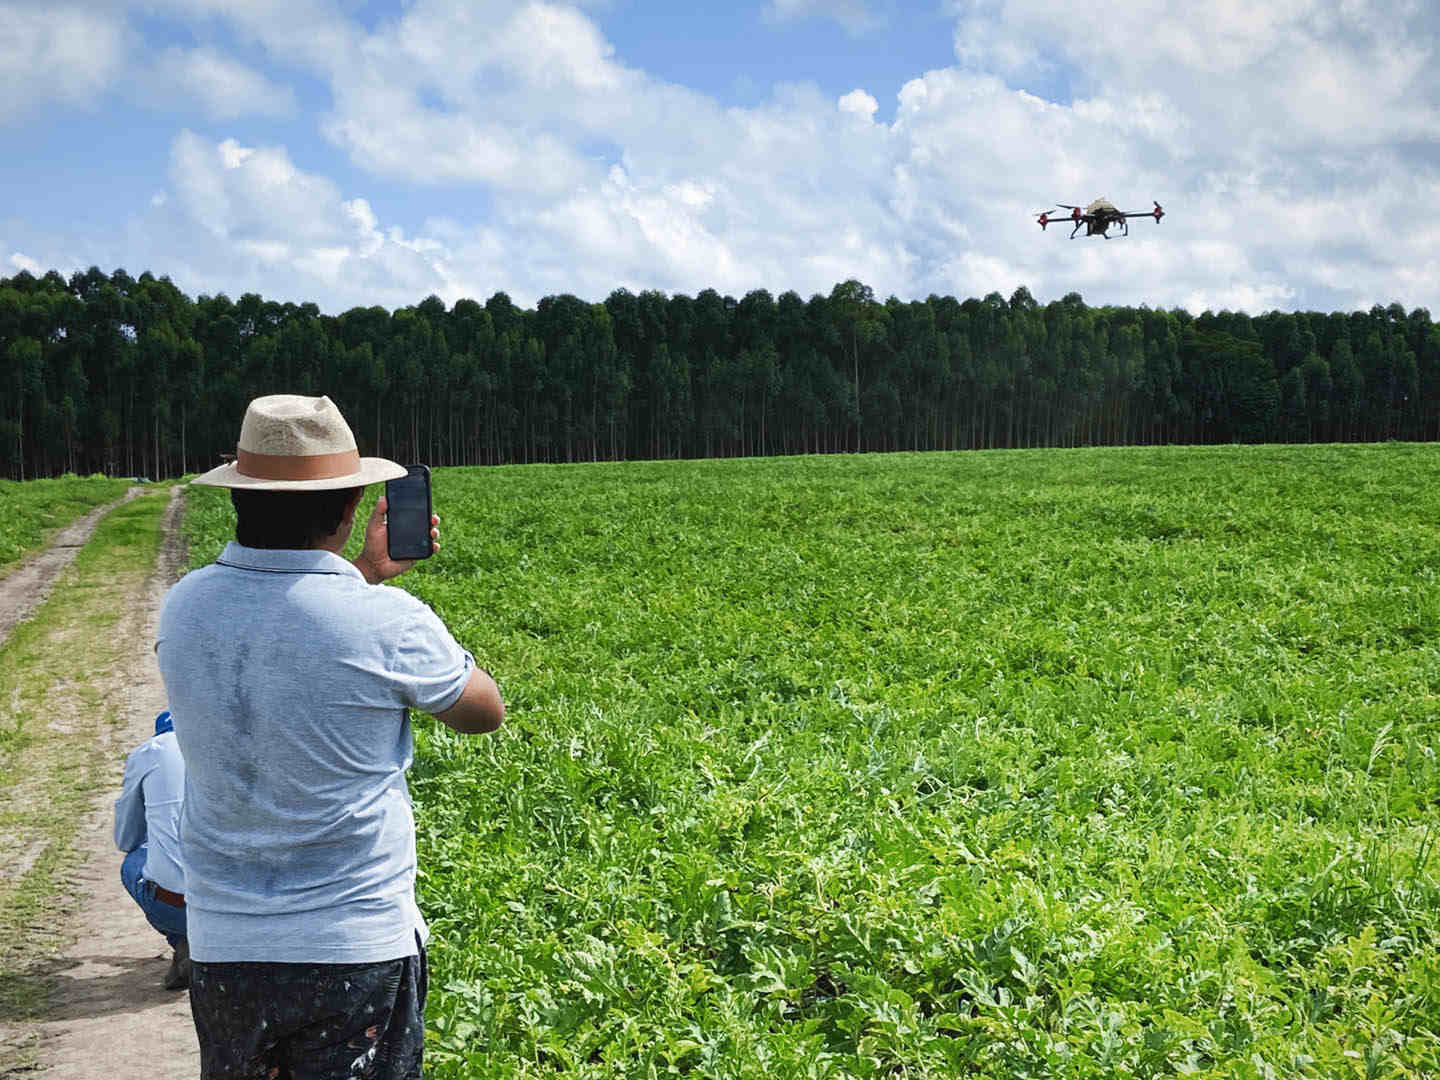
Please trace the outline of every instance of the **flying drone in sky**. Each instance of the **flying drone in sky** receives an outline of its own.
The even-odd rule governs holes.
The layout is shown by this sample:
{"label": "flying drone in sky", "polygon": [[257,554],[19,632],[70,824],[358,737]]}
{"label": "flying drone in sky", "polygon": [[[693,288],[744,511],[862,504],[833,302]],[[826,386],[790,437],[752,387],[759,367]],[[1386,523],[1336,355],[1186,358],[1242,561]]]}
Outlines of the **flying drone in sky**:
{"label": "flying drone in sky", "polygon": [[1043,231],[1049,223],[1073,223],[1071,238],[1085,225],[1087,236],[1099,235],[1109,240],[1107,229],[1117,225],[1122,231],[1121,235],[1128,235],[1128,218],[1151,217],[1158,223],[1165,212],[1159,203],[1155,201],[1153,211],[1137,212],[1123,212],[1103,197],[1095,200],[1083,209],[1067,204],[1056,204],[1071,212],[1065,215],[1054,211],[1038,212],[1037,220]]}

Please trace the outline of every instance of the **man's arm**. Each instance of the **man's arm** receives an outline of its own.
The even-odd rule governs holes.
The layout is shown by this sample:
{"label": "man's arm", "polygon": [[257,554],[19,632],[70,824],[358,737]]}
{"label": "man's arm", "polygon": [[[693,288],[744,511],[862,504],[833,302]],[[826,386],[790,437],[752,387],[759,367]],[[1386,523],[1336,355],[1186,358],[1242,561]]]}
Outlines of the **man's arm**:
{"label": "man's arm", "polygon": [[121,796],[115,801],[114,840],[118,849],[127,853],[140,846],[146,839],[147,831],[142,781],[148,770],[143,759],[146,755],[137,750],[127,758]]}
{"label": "man's arm", "polygon": [[463,734],[487,733],[498,729],[504,721],[505,709],[498,687],[488,672],[476,667],[471,673],[466,685],[459,698],[450,708],[436,714],[439,719],[454,731]]}
{"label": "man's arm", "polygon": [[[494,680],[487,671],[477,668],[472,671],[459,699],[448,709],[436,714],[450,729],[463,734],[487,733],[498,729],[503,722],[505,713],[503,701]],[[388,557],[387,498],[382,495],[377,501],[367,526],[365,540],[361,554],[353,561],[368,583],[374,585],[396,577],[414,565],[415,560],[395,561]],[[431,515],[433,550],[439,551],[439,516]]]}

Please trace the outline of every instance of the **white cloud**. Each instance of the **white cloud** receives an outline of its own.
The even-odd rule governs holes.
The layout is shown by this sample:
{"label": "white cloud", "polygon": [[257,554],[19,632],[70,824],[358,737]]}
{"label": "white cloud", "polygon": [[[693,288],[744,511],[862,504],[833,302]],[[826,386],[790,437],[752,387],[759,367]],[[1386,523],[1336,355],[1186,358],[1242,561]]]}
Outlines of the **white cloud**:
{"label": "white cloud", "polygon": [[26,271],[37,277],[43,276],[49,269],[36,260],[29,257],[19,252],[13,252],[9,258],[9,264],[17,271]]}
{"label": "white cloud", "polygon": [[296,109],[296,98],[289,88],[276,85],[262,74],[208,47],[186,50],[171,48],[161,53],[150,72],[143,77],[149,84],[148,96],[154,104],[162,106],[167,102],[182,101],[188,106],[198,105],[213,119],[225,120],[247,115],[281,117],[292,115]]}
{"label": "white cloud", "polygon": [[[293,92],[210,46],[188,49],[172,47],[150,51],[127,16],[126,4],[70,2],[46,3],[35,0],[0,0],[0,98],[7,105],[0,124],[15,122],[29,107],[48,102],[94,107],[107,92],[117,90],[153,109],[200,108],[213,118],[228,119],[243,115],[291,116],[297,107]],[[229,4],[225,9],[230,15],[243,11],[243,5]]]}
{"label": "white cloud", "polygon": [[494,55],[508,71],[527,86],[552,92],[563,89],[581,93],[602,94],[624,91],[632,81],[628,73],[613,61],[613,49],[592,22],[578,12],[558,5],[530,3],[519,9],[494,38]]}
{"label": "white cloud", "polygon": [[694,181],[659,188],[635,186],[622,168],[615,167],[602,185],[539,213],[535,225],[549,236],[552,255],[561,254],[560,238],[569,237],[574,250],[590,261],[606,253],[611,270],[626,279],[694,280],[704,273],[733,289],[737,278],[736,258],[726,240],[713,229],[708,213],[714,198],[694,198],[704,190]]}
{"label": "white cloud", "polygon": [[[957,66],[919,74],[900,90],[892,123],[877,122],[881,101],[859,87],[837,99],[801,85],[782,87],[759,108],[732,108],[628,65],[585,12],[560,4],[415,0],[381,23],[363,27],[325,0],[151,0],[148,8],[193,21],[203,45],[169,64],[180,79],[190,62],[210,61],[193,95],[219,109],[248,96],[272,110],[288,100],[269,72],[242,67],[205,41],[201,28],[220,23],[257,51],[330,87],[331,111],[312,120],[377,187],[352,191],[297,165],[286,147],[184,133],[174,141],[168,201],[151,207],[127,238],[122,260],[163,270],[180,259],[204,286],[318,300],[327,308],[507,291],[524,304],[555,291],[600,298],[614,288],[826,291],[849,276],[898,295],[1007,293],[1024,283],[1042,300],[1078,290],[1093,302],[1160,305],[1367,307],[1373,301],[1435,305],[1440,228],[1423,211],[1440,201],[1440,82],[1433,56],[1437,25],[1429,6],[1393,0],[1223,0],[1182,10],[1157,0],[1114,0],[1098,34],[1079,33],[1042,0],[954,2]],[[1031,215],[1059,200],[1084,204],[1101,193],[1135,211],[1165,203],[1165,222],[1137,221],[1126,241],[1069,240],[1064,226],[1041,233]],[[776,0],[774,18],[877,19],[867,5]],[[381,221],[417,191],[433,205],[425,221]],[[353,169],[319,166],[354,187]],[[39,251],[23,230],[11,244]],[[1056,85],[1074,98],[1045,100]]]}
{"label": "white cloud", "polygon": [[860,36],[883,25],[884,20],[870,9],[869,5],[862,0],[771,0],[765,15],[773,21],[784,22],[808,18],[821,18],[832,19],[853,36]]}
{"label": "white cloud", "polygon": [[365,169],[418,184],[485,183],[517,198],[560,197],[578,187],[600,183],[608,168],[634,147],[661,146],[679,174],[691,171],[682,163],[693,154],[706,156],[725,113],[714,101],[679,86],[663,83],[619,62],[596,26],[576,10],[540,3],[457,5],[431,0],[418,0],[397,23],[381,27],[358,47],[352,63],[338,66],[332,82],[336,105],[323,130]]}
{"label": "white cloud", "polygon": [[322,125],[326,135],[364,168],[377,174],[421,185],[479,183],[529,192],[556,193],[569,189],[588,171],[585,159],[561,139],[543,130],[527,130],[461,110],[442,112],[422,104],[417,91],[406,91],[375,84],[341,88],[337,94],[337,111]]}
{"label": "white cloud", "polygon": [[218,147],[219,158],[226,169],[235,169],[240,167],[257,152],[255,148],[241,146],[235,139],[226,139]]}
{"label": "white cloud", "polygon": [[998,0],[983,3],[978,1],[970,4],[962,4],[954,33],[954,52],[961,65],[969,69],[1007,75],[1027,75],[1049,69],[1053,66],[1045,61],[1031,40],[1015,34],[997,15]]}
{"label": "white cloud", "polygon": [[879,108],[876,99],[862,89],[858,88],[838,98],[838,108],[843,112],[849,113],[871,119]]}
{"label": "white cloud", "polygon": [[[1115,0],[1105,8],[1101,33],[1077,33],[1073,20],[1059,18],[1047,0],[951,0],[957,20],[957,53],[972,63],[1021,81],[1045,65],[1044,56],[1062,60],[1090,89],[1088,96],[1121,99],[1137,96],[1167,99],[1198,121],[1194,136],[1206,152],[1271,152],[1342,140],[1357,149],[1398,138],[1433,138],[1440,134],[1440,114],[1435,107],[1440,75],[1434,66],[1437,20],[1429,5],[1381,0],[1211,0],[1206,4],[1174,5],[1165,0]],[[965,52],[963,41],[1002,42],[1000,59],[988,66],[983,48]]]}
{"label": "white cloud", "polygon": [[378,228],[378,220],[366,199],[356,198],[342,203],[342,209],[355,225],[358,239],[357,252],[363,257],[370,257],[378,253],[385,243],[384,238]]}
{"label": "white cloud", "polygon": [[408,240],[397,227],[383,232],[369,203],[363,198],[345,199],[333,181],[298,169],[282,147],[248,147],[230,138],[218,143],[186,131],[173,142],[171,173],[174,199],[153,211],[146,227],[162,241],[193,235],[196,224],[209,236],[204,245],[187,244],[189,271],[175,279],[194,279],[191,288],[212,291],[259,291],[266,295],[313,299],[331,311],[362,303],[411,304],[430,291],[447,292],[445,272],[433,256],[439,247],[423,240]]}
{"label": "white cloud", "polygon": [[357,6],[349,0],[116,0],[147,14],[188,21],[202,34],[221,24],[234,29],[242,39],[259,43],[276,59],[328,75],[339,71],[353,63],[363,31],[343,10]]}
{"label": "white cloud", "polygon": [[39,4],[13,1],[0,3],[0,102],[0,125],[16,122],[28,108],[40,102],[59,101],[72,105],[93,106],[122,68],[130,36],[122,14],[110,8],[77,3]]}
{"label": "white cloud", "polygon": [[[1403,281],[1414,304],[1434,277],[1427,228],[1347,277],[1345,247],[1373,245],[1364,235],[1387,206],[1434,204],[1435,182],[1421,173],[1407,192],[1389,194],[1373,154],[1368,174],[1348,154],[1344,138],[1326,140],[1334,181],[1323,190],[1303,173],[1316,159],[1279,157],[1266,148],[1297,133],[1270,130],[1296,121],[1293,113],[1242,121],[1246,88],[1225,89],[1203,108],[1183,77],[1143,78],[1122,64],[1107,67],[1077,44],[1092,91],[1064,105],[1014,87],[1015,73],[1063,43],[1037,0],[969,5],[957,21],[999,33],[1014,46],[1006,58],[925,73],[900,89],[894,123],[874,123],[880,104],[862,88],[835,100],[794,85],[760,108],[732,109],[623,65],[593,23],[577,11],[538,3],[514,9],[417,1],[400,18],[352,41],[347,63],[331,58],[335,106],[325,130],[363,168],[402,183],[484,185],[492,208],[483,220],[444,208],[411,240],[380,224],[366,199],[311,190],[328,182],[297,172],[285,152],[222,142],[204,150],[245,179],[227,179],[224,168],[195,169],[186,188],[187,210],[217,237],[313,283],[309,294],[369,303],[359,290],[382,285],[388,295],[504,288],[523,303],[555,291],[601,298],[613,288],[827,291],[838,280],[858,276],[880,293],[981,295],[1026,284],[1041,299],[1079,290],[1093,301],[1243,307],[1292,303],[1314,293],[1339,306],[1362,302]],[[1189,14],[1154,30],[1167,63],[1212,65],[1272,78],[1274,57],[1259,40],[1315,6],[1257,13],[1223,0],[1212,28]],[[1136,211],[1158,198],[1171,211],[1161,226],[1141,219],[1126,241],[1070,241],[1065,226],[1041,234],[1030,215],[1060,200],[1083,204],[1101,193]],[[1333,71],[1347,71],[1372,45],[1351,52],[1313,37]],[[267,220],[331,222],[314,235],[257,227],[258,204]],[[1392,98],[1420,77],[1412,62],[1389,78]],[[1120,23],[1154,14],[1147,3],[1121,3]],[[1318,58],[1267,95],[1304,85],[1298,73],[1321,70]],[[1318,259],[1312,237],[1329,233],[1336,252]]]}

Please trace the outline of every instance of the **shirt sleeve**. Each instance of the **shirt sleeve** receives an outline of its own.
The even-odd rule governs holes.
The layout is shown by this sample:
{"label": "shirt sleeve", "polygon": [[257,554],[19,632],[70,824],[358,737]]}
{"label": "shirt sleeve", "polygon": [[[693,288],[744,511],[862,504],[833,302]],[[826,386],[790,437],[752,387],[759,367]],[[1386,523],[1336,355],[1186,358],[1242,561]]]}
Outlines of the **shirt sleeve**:
{"label": "shirt sleeve", "polygon": [[114,841],[118,849],[128,853],[146,840],[146,818],[142,783],[152,764],[146,748],[142,746],[131,753],[127,758],[120,797],[115,801]]}
{"label": "shirt sleeve", "polygon": [[401,697],[406,705],[432,713],[442,712],[453,706],[463,692],[475,663],[473,656],[458,644],[439,618],[429,607],[421,604],[397,649],[392,673],[399,683]]}

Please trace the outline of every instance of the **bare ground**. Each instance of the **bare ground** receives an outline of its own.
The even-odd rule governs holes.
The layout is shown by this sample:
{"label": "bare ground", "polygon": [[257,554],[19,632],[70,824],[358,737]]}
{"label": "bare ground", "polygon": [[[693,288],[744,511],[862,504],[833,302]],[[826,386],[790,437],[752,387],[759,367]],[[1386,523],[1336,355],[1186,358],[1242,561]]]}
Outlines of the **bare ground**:
{"label": "bare ground", "polygon": [[[0,1062],[15,1061],[10,1067],[0,1064],[0,1077],[40,1075],[88,1080],[162,1079],[198,1076],[198,1052],[186,994],[160,988],[170,952],[163,938],[151,928],[119,882],[120,857],[111,840],[112,803],[119,786],[125,753],[153,733],[153,718],[165,705],[164,691],[152,651],[161,599],[184,567],[184,550],[180,530],[183,489],[176,487],[165,513],[165,539],[159,560],[147,580],[139,575],[118,600],[124,613],[115,638],[125,643],[121,662],[110,670],[100,691],[119,711],[121,723],[95,725],[95,737],[103,742],[105,769],[94,806],[82,822],[75,842],[81,865],[61,886],[69,894],[56,896],[53,910],[62,924],[35,926],[36,934],[61,934],[66,942],[58,957],[25,976],[41,985],[45,1003],[38,1019],[0,1018]],[[21,597],[16,573],[4,579],[0,621],[10,610],[33,611],[41,600]],[[22,587],[36,590],[42,598],[59,569]],[[56,544],[82,545],[88,530],[56,540]],[[11,628],[0,622],[0,639]]]}
{"label": "bare ground", "polygon": [[5,640],[15,625],[27,618],[44,602],[57,578],[88,540],[100,519],[121,503],[137,497],[145,489],[134,487],[129,489],[123,499],[97,508],[69,525],[56,535],[46,550],[24,562],[21,566],[0,579],[0,643]]}

